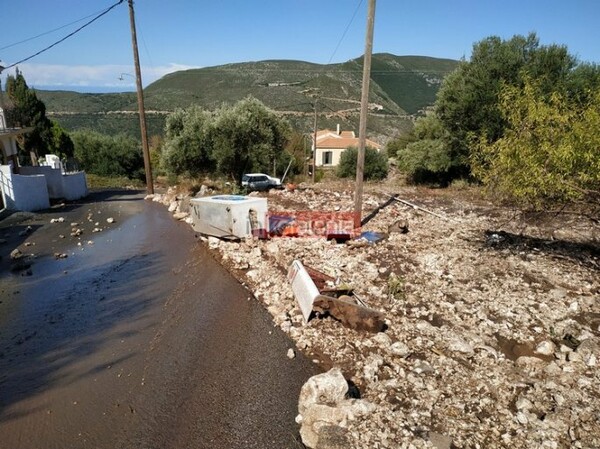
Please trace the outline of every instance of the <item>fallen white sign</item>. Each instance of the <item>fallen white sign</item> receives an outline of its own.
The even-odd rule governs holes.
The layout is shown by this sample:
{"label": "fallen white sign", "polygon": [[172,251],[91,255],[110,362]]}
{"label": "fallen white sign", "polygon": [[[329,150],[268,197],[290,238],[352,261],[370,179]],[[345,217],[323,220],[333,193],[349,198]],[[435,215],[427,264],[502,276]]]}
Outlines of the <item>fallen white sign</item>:
{"label": "fallen white sign", "polygon": [[294,259],[288,271],[288,280],[290,281],[292,288],[294,294],[302,312],[305,322],[308,322],[309,317],[313,308],[313,304],[315,300],[320,293],[310,276],[300,261]]}

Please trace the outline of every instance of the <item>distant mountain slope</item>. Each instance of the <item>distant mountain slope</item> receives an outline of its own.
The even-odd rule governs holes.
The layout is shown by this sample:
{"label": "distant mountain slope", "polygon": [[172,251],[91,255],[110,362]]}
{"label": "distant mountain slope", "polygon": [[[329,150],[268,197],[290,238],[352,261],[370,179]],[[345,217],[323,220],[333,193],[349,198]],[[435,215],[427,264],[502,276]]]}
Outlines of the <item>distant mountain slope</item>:
{"label": "distant mountain slope", "polygon": [[[314,95],[318,96],[319,127],[332,126],[337,122],[348,128],[357,128],[361,91],[363,57],[342,63],[323,65],[300,61],[278,60],[238,63],[170,73],[145,88],[145,102],[147,110],[163,113],[194,104],[213,109],[224,103],[233,103],[249,95],[256,97],[271,108],[287,116],[301,132],[311,129]],[[457,67],[458,61],[419,56],[397,56],[389,54],[374,54],[372,60],[370,101],[373,133],[383,137],[395,134],[398,128],[405,128],[410,116],[432,104],[444,76]],[[94,125],[90,115],[102,115],[104,123],[108,113],[113,121],[119,116],[133,127],[136,122],[128,111],[135,111],[137,106],[135,93],[111,94],[81,94],[73,92],[38,91],[39,97],[46,103],[48,111],[68,128]],[[160,122],[155,125],[160,133]]]}

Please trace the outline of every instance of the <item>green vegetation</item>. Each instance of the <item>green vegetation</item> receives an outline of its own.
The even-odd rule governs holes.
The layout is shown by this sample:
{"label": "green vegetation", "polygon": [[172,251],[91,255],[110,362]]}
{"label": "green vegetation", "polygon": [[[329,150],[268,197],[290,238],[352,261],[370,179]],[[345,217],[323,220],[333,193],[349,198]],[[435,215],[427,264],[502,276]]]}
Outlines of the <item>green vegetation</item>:
{"label": "green vegetation", "polygon": [[511,199],[527,207],[542,208],[550,204],[576,202],[582,202],[597,208],[600,203],[600,91],[596,90],[583,101],[569,99],[565,93],[554,92],[548,96],[544,95],[543,82],[526,80],[524,87],[504,86],[500,96],[500,111],[507,124],[502,137],[490,143],[484,134],[480,135],[480,142],[473,154],[472,161],[474,174],[498,196]]}
{"label": "green vegetation", "polygon": [[259,101],[253,98],[246,98],[231,106],[223,106],[213,113],[195,106],[174,112],[167,120],[165,141],[161,156],[161,163],[168,174],[194,176],[205,173],[218,173],[240,183],[243,173],[252,172],[270,172],[275,168],[279,173],[283,172],[290,156],[284,151],[291,131],[287,122],[279,117]]}
{"label": "green vegetation", "polygon": [[[207,110],[216,110],[224,103],[233,104],[251,95],[287,118],[294,127],[302,132],[308,132],[312,127],[312,100],[303,92],[311,87],[321,93],[319,101],[319,126],[334,128],[338,122],[346,129],[357,129],[362,75],[362,57],[340,64],[322,65],[299,61],[276,60],[233,64],[177,72],[167,75],[145,88],[145,97],[149,135],[163,134],[166,114],[178,109],[196,105]],[[458,61],[414,56],[397,56],[377,53],[374,57],[370,101],[383,108],[370,118],[370,135],[394,135],[398,129],[410,129],[411,123],[406,114],[414,114],[431,104],[444,76],[458,65]],[[136,114],[130,113],[137,110],[135,93],[88,94],[60,91],[38,91],[38,95],[47,104],[49,116],[58,121],[67,130],[89,129],[113,133],[124,132],[137,138],[140,132]],[[333,111],[345,111],[334,117],[325,117]]]}
{"label": "green vegetation", "polygon": [[389,144],[387,150],[397,154],[399,168],[408,174],[410,180],[417,183],[428,182],[435,182],[446,186],[452,178],[458,161],[452,159],[448,153],[446,144],[448,133],[439,118],[433,112],[426,116],[418,119],[412,132],[403,138]]}
{"label": "green vegetation", "polygon": [[142,189],[146,186],[141,180],[131,179],[125,176],[102,176],[90,173],[86,173],[86,178],[89,189],[119,189],[125,187],[129,188],[132,187],[136,189]]}
{"label": "green vegetation", "polygon": [[36,164],[38,159],[48,153],[56,154],[62,158],[73,156],[73,144],[68,135],[61,126],[53,122],[46,117],[46,107],[43,101],[37,98],[36,92],[29,88],[23,75],[17,69],[16,76],[8,76],[6,83],[6,92],[11,104],[6,113],[8,122],[10,126],[26,128],[31,127],[30,131],[18,137],[17,141],[20,152],[20,160],[25,161],[29,156],[32,164]]}
{"label": "green vegetation", "polygon": [[143,165],[143,159],[141,147],[139,141],[123,134],[110,136],[93,131],[82,130],[72,133],[75,150],[75,156],[80,164],[80,168],[89,173],[105,177],[125,177],[132,179],[145,180]]}
{"label": "green vegetation", "polygon": [[[370,147],[365,147],[364,174],[364,180],[380,180],[386,178],[388,173],[388,160],[386,152],[379,152],[375,149]],[[352,177],[356,176],[356,171],[358,150],[355,146],[343,151],[336,173],[340,177]]]}
{"label": "green vegetation", "polygon": [[448,183],[457,178],[473,178],[487,185],[505,198],[517,199],[521,204],[538,207],[547,202],[582,200],[596,194],[597,190],[597,161],[592,154],[598,147],[592,135],[583,132],[583,122],[589,130],[597,129],[593,113],[597,105],[595,93],[600,87],[600,68],[594,65],[578,63],[575,57],[569,54],[566,47],[557,45],[541,46],[535,34],[503,40],[498,37],[489,37],[475,44],[470,61],[462,61],[456,70],[446,77],[438,93],[433,114],[418,120],[412,133],[390,143],[387,150],[397,154],[400,165],[414,181]]}

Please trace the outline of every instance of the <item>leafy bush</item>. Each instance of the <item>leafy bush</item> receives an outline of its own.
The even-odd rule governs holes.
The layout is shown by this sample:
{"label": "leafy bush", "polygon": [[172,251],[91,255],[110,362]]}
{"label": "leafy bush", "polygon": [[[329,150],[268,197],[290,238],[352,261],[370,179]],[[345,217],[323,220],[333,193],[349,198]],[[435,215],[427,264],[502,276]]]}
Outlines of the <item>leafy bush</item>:
{"label": "leafy bush", "polygon": [[[367,146],[365,149],[364,174],[364,179],[379,180],[387,177],[388,169],[388,160],[386,152],[379,152],[375,149]],[[350,147],[343,152],[336,173],[340,177],[352,177],[356,176],[357,159],[358,151],[357,147]]]}
{"label": "leafy bush", "polygon": [[132,138],[122,134],[115,136],[110,136],[92,131],[78,131],[71,134],[75,149],[74,153],[80,164],[80,167],[90,173],[102,176],[125,176],[131,179],[145,180],[142,151],[140,142]]}
{"label": "leafy bush", "polygon": [[406,142],[406,145],[397,145],[399,148],[396,154],[398,159],[398,167],[407,174],[410,181],[418,183],[440,183],[445,186],[455,176],[458,169],[462,164],[462,159],[453,156],[448,145],[448,134],[439,118],[434,114],[430,114],[418,119],[412,132],[412,141],[406,137],[401,143]]}
{"label": "leafy bush", "polygon": [[504,136],[494,142],[488,142],[485,136],[480,136],[478,147],[472,158],[474,173],[498,196],[508,198],[528,207],[541,208],[557,203],[582,202],[597,209],[600,202],[600,91],[590,94],[582,104],[580,99],[569,101],[566,94],[556,93],[544,97],[539,83],[527,80],[524,87],[505,86],[501,94],[500,109],[508,124]]}

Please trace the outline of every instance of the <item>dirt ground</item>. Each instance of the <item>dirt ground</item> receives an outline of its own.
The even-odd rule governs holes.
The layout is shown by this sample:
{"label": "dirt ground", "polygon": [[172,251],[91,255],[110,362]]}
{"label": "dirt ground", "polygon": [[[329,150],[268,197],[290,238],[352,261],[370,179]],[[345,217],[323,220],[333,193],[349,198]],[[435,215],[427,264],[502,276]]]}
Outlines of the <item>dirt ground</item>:
{"label": "dirt ground", "polygon": [[[361,397],[376,405],[376,411],[367,417],[337,423],[343,430],[346,447],[401,448],[587,448],[600,447],[600,376],[597,368],[600,355],[600,230],[594,222],[574,214],[527,214],[487,202],[476,189],[450,190],[416,188],[389,184],[367,184],[364,205],[364,217],[395,194],[423,209],[393,201],[364,226],[363,230],[383,233],[378,243],[343,244],[316,238],[275,238],[267,241],[247,240],[233,243],[209,237],[207,244],[268,309],[277,325],[294,339],[297,347],[325,369],[336,366],[359,388]],[[371,334],[348,329],[332,318],[314,319],[305,324],[285,274],[294,258],[334,278],[337,284],[349,285],[364,303],[386,316],[386,332]],[[268,197],[269,211],[353,211],[353,184],[334,182],[259,195]],[[174,211],[180,209],[174,191],[160,199]]]}

